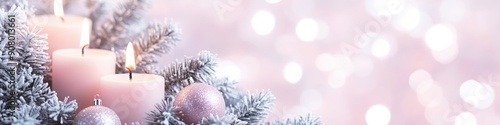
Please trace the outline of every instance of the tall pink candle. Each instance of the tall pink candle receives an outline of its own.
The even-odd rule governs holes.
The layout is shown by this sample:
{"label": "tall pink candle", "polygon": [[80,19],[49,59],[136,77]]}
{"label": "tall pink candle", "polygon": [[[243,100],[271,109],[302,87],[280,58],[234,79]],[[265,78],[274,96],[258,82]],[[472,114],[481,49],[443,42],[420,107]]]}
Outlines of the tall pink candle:
{"label": "tall pink candle", "polygon": [[59,98],[63,98],[69,96],[71,100],[75,98],[78,102],[78,111],[87,107],[92,106],[92,101],[95,94],[98,94],[99,90],[100,79],[102,76],[114,74],[115,72],[116,55],[110,51],[94,49],[89,49],[85,50],[85,54],[82,55],[81,49],[61,49],[63,50],[58,50],[53,53],[53,61],[52,65],[53,69],[52,74],[52,89],[56,91]]}
{"label": "tall pink candle", "polygon": [[[59,98],[63,98],[67,96],[78,101],[78,111],[92,105],[92,101],[95,94],[98,94],[100,78],[106,75],[114,74],[115,72],[116,55],[112,51],[93,49],[85,49],[83,50],[79,47],[71,49],[62,49],[54,51],[52,63],[52,89],[56,91]],[[82,36],[80,42],[81,47],[88,45],[89,41],[90,28],[85,28],[90,24],[84,21],[82,31]]]}
{"label": "tall pink candle", "polygon": [[[30,19],[30,23],[31,23],[30,27],[32,28],[36,27],[42,29],[39,34],[49,34],[47,39],[48,43],[48,54],[51,55],[55,50],[73,48],[79,48],[79,40],[82,36],[81,35],[82,31],[82,27],[84,20],[90,20],[82,16],[68,15],[64,15],[62,8],[62,3],[60,4],[55,0],[54,9],[55,15],[38,15],[35,17]],[[89,28],[93,24],[90,22]]]}
{"label": "tall pink candle", "polygon": [[103,105],[110,108],[116,112],[120,118],[122,122],[126,123],[133,122],[145,122],[145,118],[147,117],[147,113],[155,109],[155,104],[159,104],[164,98],[164,78],[161,76],[149,74],[132,74],[131,70],[135,69],[135,64],[133,48],[132,43],[127,46],[126,62],[126,66],[130,74],[118,74],[105,76],[101,78],[101,89],[100,93],[101,99],[110,103],[104,103]]}

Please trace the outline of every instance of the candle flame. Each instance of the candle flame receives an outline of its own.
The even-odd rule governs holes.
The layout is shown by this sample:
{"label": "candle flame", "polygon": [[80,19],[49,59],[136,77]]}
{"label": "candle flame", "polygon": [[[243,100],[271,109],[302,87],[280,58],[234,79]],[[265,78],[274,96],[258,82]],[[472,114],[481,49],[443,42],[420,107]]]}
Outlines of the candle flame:
{"label": "candle flame", "polygon": [[89,39],[90,35],[90,19],[86,18],[84,18],[82,26],[82,29],[80,43],[80,47],[85,47],[83,46],[89,45],[90,37]]}
{"label": "candle flame", "polygon": [[126,68],[129,70],[134,70],[136,68],[135,59],[134,49],[133,45],[129,42],[127,46],[126,53]]}
{"label": "candle flame", "polygon": [[63,2],[62,0],[54,0],[54,14],[58,17],[62,18],[64,17]]}

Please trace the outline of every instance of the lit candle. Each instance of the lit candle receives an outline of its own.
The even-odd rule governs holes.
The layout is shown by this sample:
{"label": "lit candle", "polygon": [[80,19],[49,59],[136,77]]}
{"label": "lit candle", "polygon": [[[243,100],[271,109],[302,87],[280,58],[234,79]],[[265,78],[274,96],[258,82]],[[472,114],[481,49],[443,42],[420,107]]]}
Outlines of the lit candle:
{"label": "lit candle", "polygon": [[145,122],[145,118],[147,117],[147,113],[155,109],[155,105],[161,102],[164,98],[164,78],[161,76],[150,74],[145,74],[131,73],[135,68],[135,61],[133,48],[132,44],[129,43],[126,50],[126,68],[129,73],[127,74],[118,74],[105,76],[101,78],[101,90],[100,95],[102,100],[106,100],[110,103],[104,103],[103,105],[110,108],[116,112],[121,120],[125,123],[134,122],[136,121],[141,122]]}
{"label": "lit candle", "polygon": [[35,27],[42,28],[40,34],[49,34],[47,39],[48,43],[48,54],[51,55],[55,50],[71,48],[79,48],[78,42],[78,38],[81,38],[82,27],[83,21],[89,21],[90,25],[88,25],[90,28],[92,22],[89,19],[82,16],[68,15],[64,15],[62,0],[54,0],[54,15],[40,15],[30,19],[31,24],[30,26],[31,28]]}
{"label": "lit candle", "polygon": [[59,98],[63,98],[67,96],[78,101],[78,111],[92,105],[93,96],[98,94],[100,77],[107,75],[114,74],[115,72],[116,55],[112,51],[93,49],[84,49],[89,43],[90,26],[88,27],[89,23],[84,20],[82,27],[83,27],[82,36],[80,40],[81,49],[76,48],[72,49],[64,49],[56,50],[53,54],[53,58],[52,65],[53,69],[52,74],[52,89],[56,91]]}

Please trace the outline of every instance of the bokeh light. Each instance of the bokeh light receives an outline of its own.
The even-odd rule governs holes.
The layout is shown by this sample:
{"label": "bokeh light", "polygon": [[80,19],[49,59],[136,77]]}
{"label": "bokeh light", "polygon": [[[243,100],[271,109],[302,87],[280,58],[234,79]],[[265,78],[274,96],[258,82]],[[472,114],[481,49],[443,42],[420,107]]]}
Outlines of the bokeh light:
{"label": "bokeh light", "polygon": [[425,42],[428,47],[433,51],[442,51],[453,46],[455,43],[456,45],[456,34],[453,28],[449,26],[442,24],[437,24],[428,29],[425,36]]}
{"label": "bokeh light", "polygon": [[326,71],[331,71],[334,67],[335,66],[331,64],[334,64],[335,59],[332,54],[327,53],[323,53],[321,54],[316,58],[316,62],[315,63],[317,68],[321,71],[328,72]]}
{"label": "bokeh light", "polygon": [[378,58],[384,58],[390,53],[391,49],[391,47],[387,40],[383,39],[379,39],[375,40],[372,44],[371,51],[373,56],[377,57]]}
{"label": "bokeh light", "polygon": [[328,78],[328,82],[330,86],[334,88],[338,88],[342,87],[345,83],[346,81],[346,77],[347,77],[345,73],[344,72],[334,71],[332,72],[331,72]]}
{"label": "bokeh light", "polygon": [[425,107],[434,107],[441,103],[444,99],[444,96],[442,88],[431,80],[425,80],[427,81],[423,81],[419,86],[417,90],[417,96],[420,103]]}
{"label": "bokeh light", "polygon": [[432,79],[432,77],[430,73],[425,70],[421,69],[415,71],[410,75],[409,79],[409,83],[411,88],[415,91],[417,90],[421,83],[425,81],[425,82],[433,80]]}
{"label": "bokeh light", "polygon": [[318,22],[313,19],[307,18],[308,19],[303,19],[299,21],[296,27],[296,34],[300,40],[307,42],[315,40],[317,38],[319,31],[319,26]]}
{"label": "bokeh light", "polygon": [[216,69],[217,76],[222,77],[228,77],[229,80],[233,80],[238,81],[241,79],[241,71],[239,67],[234,63],[231,61],[220,61],[218,67]]}
{"label": "bokeh light", "polygon": [[302,68],[298,63],[294,62],[291,62],[287,63],[284,69],[283,74],[285,78],[288,82],[293,84],[298,82],[302,77]]}
{"label": "bokeh light", "polygon": [[457,116],[456,117],[454,121],[456,123],[453,125],[477,125],[477,121],[475,115],[469,112],[463,112],[461,113]]}
{"label": "bokeh light", "polygon": [[254,14],[253,18],[252,19],[252,26],[255,32],[260,35],[266,35],[272,32],[275,26],[275,20],[274,16],[270,12],[262,10]]}
{"label": "bokeh light", "polygon": [[388,125],[390,121],[391,117],[391,115],[390,111],[386,106],[379,104],[378,104],[369,108],[365,116],[365,120],[368,125]]}
{"label": "bokeh light", "polygon": [[395,20],[396,28],[402,30],[412,30],[416,28],[419,25],[421,16],[420,17],[420,12],[416,8],[411,6],[407,6],[407,8],[401,13],[397,15],[396,14]]}
{"label": "bokeh light", "polygon": [[460,96],[463,100],[465,102],[473,106],[478,109],[485,109],[490,107],[494,101],[495,95],[494,89],[489,85],[488,84],[480,83],[474,80],[466,80],[460,87]]}

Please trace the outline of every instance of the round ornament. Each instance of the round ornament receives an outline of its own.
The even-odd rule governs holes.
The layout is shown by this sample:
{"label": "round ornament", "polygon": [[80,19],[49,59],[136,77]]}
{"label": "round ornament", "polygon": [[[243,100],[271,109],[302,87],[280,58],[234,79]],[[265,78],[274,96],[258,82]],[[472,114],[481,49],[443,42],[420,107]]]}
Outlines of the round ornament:
{"label": "round ornament", "polygon": [[99,95],[96,95],[96,97],[94,97],[94,103],[93,101],[94,106],[91,106],[86,108],[82,110],[76,115],[75,120],[73,124],[76,125],[121,125],[121,122],[117,114],[112,110],[111,109],[104,106],[101,106],[101,100],[99,99]]}
{"label": "round ornament", "polygon": [[174,103],[174,107],[175,115],[181,119],[181,120],[187,124],[196,124],[200,122],[204,117],[208,117],[212,114],[220,117],[224,115],[225,111],[225,102],[221,92],[220,92],[214,87],[204,83],[196,83],[189,85],[184,88],[179,92],[175,98]]}

